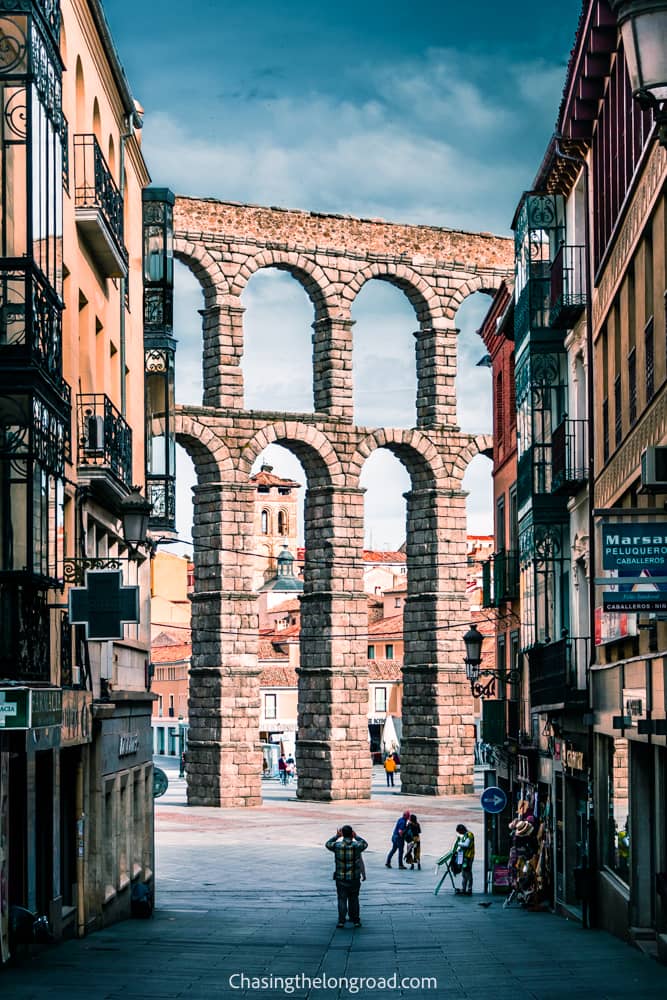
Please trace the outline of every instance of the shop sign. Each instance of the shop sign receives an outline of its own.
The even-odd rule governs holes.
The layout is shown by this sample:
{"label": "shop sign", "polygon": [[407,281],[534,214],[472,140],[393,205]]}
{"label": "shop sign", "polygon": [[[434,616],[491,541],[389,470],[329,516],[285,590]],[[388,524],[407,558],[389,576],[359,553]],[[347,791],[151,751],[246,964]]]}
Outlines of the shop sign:
{"label": "shop sign", "polygon": [[118,752],[118,756],[121,757],[136,754],[139,748],[139,733],[124,733],[120,735]]}
{"label": "shop sign", "polygon": [[646,689],[632,688],[623,688],[622,693],[622,709],[621,714],[626,721],[626,727],[637,725],[637,720],[645,715],[646,697]]}
{"label": "shop sign", "polygon": [[571,770],[577,770],[581,771],[584,770],[584,753],[571,748],[566,748],[564,763],[566,767]]}
{"label": "shop sign", "polygon": [[60,726],[62,721],[62,688],[43,689],[32,688],[30,700],[31,707],[30,722],[31,728],[40,728],[56,726]]}
{"label": "shop sign", "polygon": [[608,570],[633,570],[637,572],[650,569],[667,575],[667,521],[639,525],[602,523],[602,549],[603,569]]}
{"label": "shop sign", "polygon": [[0,728],[7,729],[24,730],[35,728],[60,727],[62,720],[62,691],[58,688],[25,688],[0,688]]}
{"label": "shop sign", "polygon": [[92,736],[92,693],[87,691],[67,690],[62,691],[62,713],[61,746],[76,745],[91,742]]}
{"label": "shop sign", "polygon": [[[617,641],[624,638],[635,636],[637,632],[637,616],[630,613],[604,613],[602,607],[595,607],[595,646]],[[609,594],[608,596],[619,598],[618,594]]]}

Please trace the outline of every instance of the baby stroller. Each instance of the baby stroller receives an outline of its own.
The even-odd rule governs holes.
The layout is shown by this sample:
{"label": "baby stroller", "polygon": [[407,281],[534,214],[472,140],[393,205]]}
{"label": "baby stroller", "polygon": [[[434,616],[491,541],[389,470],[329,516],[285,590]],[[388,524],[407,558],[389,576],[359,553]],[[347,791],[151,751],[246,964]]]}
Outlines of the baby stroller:
{"label": "baby stroller", "polygon": [[457,863],[455,855],[455,850],[452,846],[452,849],[440,858],[436,864],[436,874],[442,867],[443,873],[435,888],[434,893],[436,896],[448,876],[453,890],[456,891],[454,876],[460,874],[461,866]]}
{"label": "baby stroller", "polygon": [[509,867],[510,892],[503,904],[503,908],[507,908],[514,902],[525,907],[531,904],[537,889],[537,877],[533,858],[529,858],[522,852],[518,852],[514,849],[510,852]]}

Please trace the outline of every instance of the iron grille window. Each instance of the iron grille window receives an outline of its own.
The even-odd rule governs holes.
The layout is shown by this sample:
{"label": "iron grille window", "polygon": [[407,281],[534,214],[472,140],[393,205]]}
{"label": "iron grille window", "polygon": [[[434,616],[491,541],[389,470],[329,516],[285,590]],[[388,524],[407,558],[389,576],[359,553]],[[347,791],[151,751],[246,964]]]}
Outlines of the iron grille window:
{"label": "iron grille window", "polygon": [[633,347],[628,356],[629,388],[629,422],[632,427],[637,419],[637,391],[636,368],[636,349]]}
{"label": "iron grille window", "polygon": [[609,457],[609,422],[608,399],[603,400],[602,413],[603,445],[603,459],[606,463]]}
{"label": "iron grille window", "polygon": [[646,400],[647,404],[652,400],[655,390],[654,379],[655,375],[654,368],[654,326],[653,317],[651,317],[646,325],[644,337],[645,341],[645,372]]}
{"label": "iron grille window", "polygon": [[622,415],[621,402],[622,394],[621,377],[619,373],[615,379],[614,390],[615,422],[615,443],[618,448],[622,438]]}

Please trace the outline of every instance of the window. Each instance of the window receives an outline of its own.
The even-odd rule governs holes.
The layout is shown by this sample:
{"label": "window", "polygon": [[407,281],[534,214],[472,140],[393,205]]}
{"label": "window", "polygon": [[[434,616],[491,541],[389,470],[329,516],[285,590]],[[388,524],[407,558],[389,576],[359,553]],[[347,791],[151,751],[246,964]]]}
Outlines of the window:
{"label": "window", "polygon": [[162,695],[158,695],[158,716],[163,716],[163,697]]}
{"label": "window", "polygon": [[174,694],[169,694],[169,701],[168,716],[173,717],[175,713],[174,708]]}
{"label": "window", "polygon": [[370,660],[375,659],[376,652],[375,647],[375,645],[368,645],[367,650],[367,658]]}
{"label": "window", "polygon": [[631,426],[636,422],[637,416],[637,389],[636,366],[636,349],[633,347],[628,356],[629,390],[629,422]]}
{"label": "window", "polygon": [[606,812],[608,816],[605,863],[627,885],[630,880],[630,856],[628,779],[629,773],[628,742],[625,738],[609,739],[607,763],[607,808]]}
{"label": "window", "polygon": [[394,659],[394,644],[386,644],[385,649],[385,653],[386,659]]}
{"label": "window", "polygon": [[622,439],[622,398],[621,375],[618,374],[615,379],[614,390],[615,424],[615,444],[618,448]]}
{"label": "window", "polygon": [[288,534],[288,523],[287,514],[282,510],[278,512],[278,535],[284,535]]}
{"label": "window", "polygon": [[654,339],[653,332],[654,328],[653,317],[651,317],[648,322],[645,329],[645,373],[646,401],[647,405],[653,398],[655,390],[655,386],[654,381],[655,377],[654,364]]}
{"label": "window", "polygon": [[276,694],[265,694],[264,699],[264,717],[267,719],[275,719],[277,716],[277,698]]}
{"label": "window", "polygon": [[374,710],[376,713],[381,712],[387,712],[387,687],[375,687],[375,706]]}
{"label": "window", "polygon": [[495,419],[495,429],[496,441],[498,448],[502,451],[504,443],[504,409],[503,386],[503,372],[498,372],[496,380]]}
{"label": "window", "polygon": [[262,510],[261,515],[261,532],[265,535],[269,533],[269,515],[267,510]]}
{"label": "window", "polygon": [[400,609],[402,605],[402,599],[399,597],[395,597],[394,607]]}
{"label": "window", "polygon": [[609,458],[609,424],[608,399],[605,398],[602,405],[602,435],[603,439],[602,443],[603,447],[603,460],[606,462]]}

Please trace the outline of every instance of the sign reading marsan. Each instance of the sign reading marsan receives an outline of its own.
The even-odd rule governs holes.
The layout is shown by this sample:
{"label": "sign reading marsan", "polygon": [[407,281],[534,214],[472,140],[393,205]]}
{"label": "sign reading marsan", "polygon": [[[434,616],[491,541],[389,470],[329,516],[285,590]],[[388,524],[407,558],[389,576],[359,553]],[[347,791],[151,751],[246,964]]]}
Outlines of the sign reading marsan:
{"label": "sign reading marsan", "polygon": [[602,527],[603,553],[603,568],[610,570],[633,569],[638,571],[644,569],[667,570],[667,523],[658,523],[643,525],[620,525],[604,523]]}

